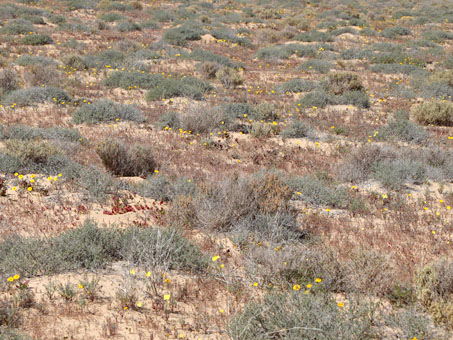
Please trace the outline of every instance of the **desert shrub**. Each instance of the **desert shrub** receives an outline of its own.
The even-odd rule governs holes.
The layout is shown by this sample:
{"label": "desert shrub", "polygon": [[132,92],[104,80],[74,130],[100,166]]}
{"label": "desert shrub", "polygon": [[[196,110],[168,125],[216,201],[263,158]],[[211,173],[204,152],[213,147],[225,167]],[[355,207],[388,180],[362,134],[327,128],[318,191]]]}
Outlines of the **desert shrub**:
{"label": "desert shrub", "polygon": [[179,115],[178,119],[180,124],[179,127],[183,130],[195,134],[197,133],[202,134],[206,134],[212,131],[221,127],[224,128],[229,125],[229,123],[223,112],[217,107],[210,107],[203,105],[193,105],[188,108],[185,113]]}
{"label": "desert shrub", "polygon": [[406,142],[410,143],[419,144],[426,142],[429,138],[429,134],[423,127],[419,126],[407,119],[401,118],[397,118],[388,122],[386,126],[385,126],[379,130],[378,139],[389,140],[397,140]]}
{"label": "desert shrub", "polygon": [[345,188],[332,186],[325,181],[310,175],[311,176],[299,177],[290,177],[285,180],[285,183],[290,187],[293,192],[299,192],[301,193],[296,195],[296,198],[311,204],[329,206],[339,208],[346,208],[350,202],[350,198],[348,192]]}
{"label": "desert shrub", "polygon": [[336,72],[329,75],[327,79],[327,83],[328,91],[333,94],[338,95],[342,94],[348,91],[364,91],[364,88],[359,79],[357,74],[349,72]]}
{"label": "desert shrub", "polygon": [[338,28],[328,33],[332,34],[330,35],[337,36],[347,33],[355,35],[358,34],[358,31],[355,29],[351,27],[346,27],[342,28]]}
{"label": "desert shrub", "polygon": [[81,56],[73,54],[69,54],[69,55],[64,56],[63,61],[65,65],[67,68],[71,68],[75,70],[84,70],[89,68],[88,64],[85,61]]}
{"label": "desert shrub", "polygon": [[125,89],[129,89],[137,87],[140,88],[149,89],[155,87],[160,84],[163,78],[160,74],[150,74],[138,72],[124,71],[117,71],[110,74],[108,77],[104,79],[103,84],[108,87],[119,87]]}
{"label": "desert shrub", "polygon": [[52,144],[46,141],[42,140],[24,140],[10,139],[5,142],[6,146],[7,152],[18,159],[23,163],[33,163],[44,164],[48,162],[51,156],[53,156],[59,153],[59,149]]}
{"label": "desert shrub", "polygon": [[300,69],[307,72],[308,71],[315,71],[322,74],[327,73],[331,70],[330,69],[334,68],[334,66],[331,62],[323,60],[313,59],[311,59],[301,64]]}
{"label": "desert shrub", "polygon": [[114,12],[108,12],[110,13],[106,13],[99,17],[102,20],[106,22],[115,22],[124,20],[125,18],[124,16],[118,13]]}
{"label": "desert shrub", "polygon": [[164,32],[162,36],[162,40],[167,43],[180,46],[185,46],[187,43],[187,41],[200,40],[202,36],[205,32],[201,25],[196,22],[187,22],[176,28],[171,28]]}
{"label": "desert shrub", "polygon": [[19,159],[8,153],[4,152],[0,152],[0,171],[4,173],[13,173],[15,172],[23,166],[23,162]]}
{"label": "desert shrub", "polygon": [[395,160],[383,161],[374,165],[372,172],[371,177],[377,180],[385,187],[389,189],[400,189],[408,182],[418,184],[422,183],[426,177],[426,166],[421,162],[413,160],[401,159],[397,159]]}
{"label": "desert shrub", "polygon": [[151,14],[153,19],[157,21],[162,23],[167,22],[171,22],[175,20],[176,18],[171,10],[157,9],[153,9],[155,10],[150,11],[150,15]]}
{"label": "desert shrub", "polygon": [[126,120],[138,122],[144,122],[145,119],[141,110],[132,105],[118,104],[108,100],[103,100],[84,105],[72,114],[72,118],[75,124],[88,123],[93,123],[113,121],[118,118],[121,120]]}
{"label": "desert shrub", "polygon": [[50,139],[73,142],[78,142],[81,136],[77,129],[55,127],[47,128],[42,128],[32,127],[24,125],[11,125],[0,134],[0,139],[32,140],[37,139]]}
{"label": "desert shrub", "polygon": [[306,124],[299,120],[294,120],[279,134],[283,137],[288,138],[312,138],[316,135],[315,134],[314,130]]}
{"label": "desert shrub", "polygon": [[28,336],[23,334],[16,330],[12,328],[6,327],[0,327],[0,340],[31,340],[32,338]]}
{"label": "desert shrub", "polygon": [[96,152],[101,159],[104,166],[115,175],[122,176],[145,176],[154,171],[157,165],[153,155],[153,150],[149,147],[137,144],[129,146],[126,146],[122,141],[111,139],[105,139],[96,146]]}
{"label": "desert shrub", "polygon": [[334,40],[331,34],[332,33],[327,33],[313,30],[313,31],[304,32],[297,35],[293,38],[294,40],[306,42],[316,42],[314,41],[323,42],[333,42]]}
{"label": "desert shrub", "polygon": [[99,68],[107,66],[107,65],[113,68],[117,68],[121,66],[122,63],[124,63],[126,56],[120,51],[112,49],[108,49],[98,53],[94,55],[88,55],[84,57],[84,62],[87,67],[92,68]]}
{"label": "desert shrub", "polygon": [[219,80],[225,88],[229,89],[230,88],[235,88],[243,83],[244,81],[243,77],[241,72],[232,68],[228,67],[224,67],[217,71],[215,75],[217,80]]}
{"label": "desert shrub", "polygon": [[[343,267],[332,250],[325,247],[314,244],[309,231],[293,228],[280,228],[277,224],[285,221],[285,215],[276,220],[278,222],[269,235],[263,235],[257,234],[258,238],[250,238],[249,233],[245,234],[247,243],[243,241],[238,243],[244,255],[246,274],[250,280],[269,283],[273,285],[283,286],[299,284],[302,286],[314,282],[316,278],[321,277],[323,286],[327,291],[344,292],[347,286],[346,278]],[[263,247],[255,243],[265,239],[270,243],[269,247]],[[236,227],[233,240],[239,240],[241,229]],[[291,215],[286,223],[293,224]]]}
{"label": "desert shrub", "polygon": [[399,338],[404,338],[411,339],[415,338],[420,339],[433,340],[441,338],[439,332],[432,326],[432,322],[430,318],[416,309],[415,307],[409,307],[411,308],[397,310],[395,312],[385,316],[385,322],[392,330],[393,334]]}
{"label": "desert shrub", "polygon": [[440,30],[432,30],[430,31],[426,31],[421,34],[422,37],[427,40],[436,42],[441,43],[442,43],[446,40],[452,40],[453,38],[453,33],[448,32]]}
{"label": "desert shrub", "polygon": [[367,145],[357,149],[349,155],[337,169],[338,178],[342,181],[359,182],[368,179],[372,171],[373,166],[378,163],[385,160],[394,160],[398,158],[399,154],[396,149],[389,147],[380,147],[376,145]]}
{"label": "desert shrub", "polygon": [[270,214],[274,214],[278,211],[282,211],[289,208],[289,200],[292,194],[288,188],[277,175],[271,174],[245,178],[234,178],[222,181],[217,183],[211,182],[205,184],[197,190],[197,194],[193,197],[179,197],[172,207],[172,214],[179,223],[192,227],[215,231],[231,231],[234,225],[245,218],[249,218],[259,213]]}
{"label": "desert shrub", "polygon": [[453,126],[453,103],[444,101],[435,101],[433,102],[428,102],[418,105],[413,106],[411,109],[411,113],[418,122],[424,124],[430,124],[444,126]]}
{"label": "desert shrub", "polygon": [[33,34],[31,35],[26,35],[26,36],[22,38],[20,42],[25,45],[30,45],[34,46],[39,45],[45,45],[54,43],[50,36],[43,34]]}
{"label": "desert shrub", "polygon": [[58,25],[66,22],[66,17],[62,15],[57,15],[53,14],[48,17],[48,18],[51,23]]}
{"label": "desert shrub", "polygon": [[318,47],[313,45],[291,44],[286,45],[282,45],[260,48],[254,56],[259,59],[268,60],[287,59],[294,54],[300,57],[315,57],[318,52]]}
{"label": "desert shrub", "polygon": [[263,121],[261,120],[270,121],[274,121],[278,119],[278,114],[276,106],[274,104],[266,102],[262,102],[254,107],[253,114],[252,112],[251,117],[255,120],[256,120]]}
{"label": "desert shrub", "polygon": [[177,112],[173,111],[169,111],[161,115],[158,119],[156,123],[156,125],[159,129],[170,128],[177,128],[181,126],[180,117],[180,116]]}
{"label": "desert shrub", "polygon": [[3,97],[2,100],[5,104],[10,105],[14,103],[18,106],[24,106],[31,105],[48,102],[60,104],[65,103],[69,103],[72,99],[66,92],[56,87],[50,86],[40,87],[42,86],[38,86],[25,89],[21,89],[11,92]]}
{"label": "desert shrub", "polygon": [[49,66],[54,66],[57,64],[56,63],[53,59],[45,57],[39,56],[25,55],[23,55],[16,59],[15,63],[20,66],[38,66],[42,67]]}
{"label": "desert shrub", "polygon": [[129,11],[133,9],[133,7],[131,4],[127,4],[117,1],[113,1],[106,0],[99,2],[98,8],[109,11],[115,11],[113,10],[120,11]]}
{"label": "desert shrub", "polygon": [[141,229],[133,228],[128,230],[122,238],[122,257],[131,261],[136,264],[140,264],[150,268],[164,268],[168,270],[176,269],[197,272],[201,272],[205,270],[208,262],[207,257],[200,251],[199,247],[185,239],[181,232],[173,228],[151,228]]}
{"label": "desert shrub", "polygon": [[223,104],[222,103],[221,108],[224,112],[225,116],[230,118],[231,119],[241,118],[245,115],[249,116],[253,114],[254,110],[254,109],[250,104],[246,103],[237,103],[233,102],[231,103]]}
{"label": "desert shrub", "polygon": [[9,334],[13,333],[12,335],[14,336],[13,332],[8,331],[6,327],[14,328],[19,326],[22,320],[19,309],[15,306],[14,302],[2,297],[0,300],[0,340],[7,340],[14,339],[14,337],[9,338]]}
{"label": "desert shrub", "polygon": [[146,98],[148,101],[172,98],[175,97],[185,97],[197,100],[202,100],[205,94],[211,90],[212,90],[212,86],[208,83],[196,78],[189,76],[178,79],[174,79],[168,78],[161,81],[159,85],[156,86],[147,93]]}
{"label": "desert shrub", "polygon": [[445,58],[444,64],[446,68],[451,69],[449,70],[453,69],[453,57],[449,57]]}
{"label": "desert shrub", "polygon": [[15,71],[8,69],[4,69],[0,71],[0,96],[17,89],[19,87],[18,82],[18,76]]}
{"label": "desert shrub", "polygon": [[307,94],[299,100],[296,104],[304,108],[313,108],[311,107],[324,108],[326,105],[330,104],[331,100],[329,94],[323,90],[317,90]]}
{"label": "desert shrub", "polygon": [[194,195],[196,191],[196,186],[192,181],[185,178],[170,178],[164,175],[158,175],[156,176],[148,177],[145,181],[136,185],[134,189],[136,190],[138,194],[144,197],[149,197],[161,201],[174,201],[179,195],[186,196]]}
{"label": "desert shrub", "polygon": [[222,65],[215,62],[208,61],[206,62],[200,63],[197,68],[198,70],[202,75],[205,79],[215,79],[216,77],[217,72],[218,72],[222,69]]}
{"label": "desert shrub", "polygon": [[58,235],[46,238],[28,238],[16,235],[9,236],[0,243],[0,272],[4,275],[19,273],[24,276],[31,276],[56,273],[80,269],[91,269],[102,268],[109,263],[121,260],[131,260],[135,264],[167,265],[171,268],[200,271],[205,267],[206,261],[199,248],[188,241],[178,232],[173,229],[162,229],[158,228],[121,230],[113,228],[100,228],[93,222],[88,220],[80,227],[66,231]]}
{"label": "desert shrub", "polygon": [[260,122],[254,122],[248,129],[248,134],[249,134],[253,137],[258,138],[269,137],[273,135],[278,133],[278,129],[276,132],[276,129],[268,123]]}
{"label": "desert shrub", "polygon": [[235,67],[235,63],[231,62],[229,58],[222,55],[216,54],[210,51],[205,50],[197,48],[190,53],[189,57],[192,59],[202,62],[214,62],[221,65],[229,67]]}
{"label": "desert shrub", "polygon": [[317,83],[313,81],[297,78],[296,79],[292,79],[280,85],[276,86],[275,90],[280,93],[284,93],[291,92],[295,93],[302,92],[308,92],[316,88],[317,87]]}
{"label": "desert shrub", "polygon": [[150,19],[140,23],[140,26],[144,29],[153,29],[151,30],[159,29],[161,27],[160,24],[153,19]]}
{"label": "desert shrub", "polygon": [[425,76],[429,73],[421,67],[415,65],[395,63],[389,63],[387,64],[380,64],[372,65],[371,68],[372,71],[378,73],[384,73],[389,74],[400,73],[408,75],[416,75]]}
{"label": "desert shrub", "polygon": [[370,107],[370,103],[368,94],[363,91],[347,91],[342,94],[337,96],[331,96],[329,102],[330,100],[330,104],[339,105],[353,105],[359,107],[365,108],[369,108]]}
{"label": "desert shrub", "polygon": [[251,47],[252,45],[251,41],[246,37],[238,37],[236,33],[228,28],[225,27],[221,29],[216,29],[209,32],[212,36],[216,38],[216,39],[223,40],[243,46]]}
{"label": "desert shrub", "polygon": [[445,258],[440,258],[440,259],[425,266],[417,271],[415,278],[416,295],[418,300],[427,310],[433,317],[436,322],[443,323],[451,328],[453,321],[453,309],[452,305],[453,297],[453,262]]}
{"label": "desert shrub", "polygon": [[141,31],[141,26],[137,23],[129,21],[123,21],[116,26],[116,29],[120,32],[124,32]]}
{"label": "desert shrub", "polygon": [[306,294],[296,291],[290,292],[272,292],[267,294],[262,301],[253,301],[247,304],[242,311],[234,316],[227,326],[228,335],[235,340],[267,339],[274,337],[281,339],[316,339],[323,340],[346,339],[356,340],[363,339],[370,339],[375,336],[374,319],[375,306],[371,303],[349,298],[347,313],[338,307],[336,301],[331,297],[323,292],[318,294],[312,293]]}
{"label": "desert shrub", "polygon": [[390,27],[386,28],[381,32],[381,36],[385,37],[386,38],[390,38],[392,39],[397,38],[403,36],[411,35],[412,33],[409,29],[401,26],[393,26],[395,27]]}
{"label": "desert shrub", "polygon": [[61,84],[62,77],[60,73],[52,66],[40,66],[34,65],[27,68],[24,73],[24,77],[25,81],[33,86],[44,85],[53,85],[55,86]]}
{"label": "desert shrub", "polygon": [[13,35],[24,34],[29,34],[30,32],[34,32],[34,28],[33,24],[29,21],[21,18],[17,19],[14,19],[9,21],[7,25],[6,25],[0,29],[0,33],[4,33]]}

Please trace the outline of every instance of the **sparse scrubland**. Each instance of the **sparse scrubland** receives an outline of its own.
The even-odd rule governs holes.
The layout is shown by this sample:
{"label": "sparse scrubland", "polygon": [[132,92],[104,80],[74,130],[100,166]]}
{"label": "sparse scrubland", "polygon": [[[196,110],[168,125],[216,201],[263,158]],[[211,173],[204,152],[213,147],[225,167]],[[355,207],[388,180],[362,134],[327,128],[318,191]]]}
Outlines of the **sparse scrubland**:
{"label": "sparse scrubland", "polygon": [[232,1],[32,0],[0,1],[0,340],[15,339],[185,339],[450,340],[453,332],[453,1],[330,1],[254,0]]}

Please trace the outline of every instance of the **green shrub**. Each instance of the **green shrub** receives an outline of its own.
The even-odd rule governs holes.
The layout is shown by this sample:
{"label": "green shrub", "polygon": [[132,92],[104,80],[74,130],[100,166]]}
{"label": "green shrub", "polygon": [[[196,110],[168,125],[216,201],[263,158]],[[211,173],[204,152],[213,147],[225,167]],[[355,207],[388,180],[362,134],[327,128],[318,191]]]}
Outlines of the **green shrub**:
{"label": "green shrub", "polygon": [[138,122],[144,122],[145,120],[142,111],[132,105],[117,104],[109,100],[102,100],[89,104],[85,104],[72,114],[72,118],[75,124],[88,123],[93,123],[114,121],[116,119],[133,121]]}
{"label": "green shrub", "polygon": [[408,182],[418,184],[422,183],[426,178],[426,166],[421,162],[412,160],[399,159],[395,160],[378,162],[373,168],[371,176],[382,184],[386,188],[393,190],[401,189]]}
{"label": "green shrub", "polygon": [[243,83],[244,81],[242,74],[238,71],[233,68],[227,67],[223,67],[215,73],[216,78],[219,80],[226,89],[233,88],[235,88]]}
{"label": "green shrub", "polygon": [[170,178],[166,176],[162,175],[148,177],[144,182],[137,184],[134,188],[138,194],[144,197],[149,197],[161,201],[172,201],[176,200],[179,195],[188,196],[196,194],[196,188],[195,184],[191,181],[185,178]]}
{"label": "green shrub", "polygon": [[32,35],[27,35],[23,38],[22,38],[20,42],[25,45],[33,45],[31,46],[43,45],[52,44],[53,40],[47,35],[43,34],[34,34]]}
{"label": "green shrub", "polygon": [[364,91],[364,88],[359,79],[357,74],[349,72],[336,72],[329,75],[327,79],[327,86],[329,92],[335,95],[340,95],[348,91]]}
{"label": "green shrub", "polygon": [[342,187],[333,187],[327,183],[327,182],[310,175],[311,176],[299,177],[290,177],[285,180],[285,183],[291,188],[292,192],[301,192],[295,197],[310,204],[329,206],[337,208],[346,208],[350,202],[350,198],[347,190]]}
{"label": "green shrub", "polygon": [[205,50],[197,48],[196,48],[189,55],[190,59],[196,60],[202,62],[214,62],[221,65],[228,67],[236,67],[235,63],[231,62],[229,58],[222,55],[216,54],[210,51]]}
{"label": "green shrub", "polygon": [[268,123],[260,122],[254,122],[248,130],[248,134],[249,134],[253,137],[258,138],[269,137],[279,132]]}
{"label": "green shrub", "polygon": [[313,108],[311,107],[323,108],[329,104],[330,104],[331,100],[329,94],[323,90],[317,90],[307,94],[297,102],[296,103],[297,105],[302,107],[303,108]]}
{"label": "green shrub", "polygon": [[418,122],[424,124],[430,124],[444,126],[453,126],[453,103],[444,101],[440,101],[436,102],[428,102],[418,105],[411,107],[411,113]]}
{"label": "green shrub", "polygon": [[376,336],[374,314],[375,306],[371,303],[348,298],[348,311],[341,310],[333,298],[323,293],[314,293],[304,294],[298,291],[282,292],[284,293],[272,292],[266,295],[262,301],[248,303],[240,313],[236,314],[227,327],[228,336],[235,340],[268,339],[272,338],[281,339],[314,339],[325,340],[348,339],[352,340],[371,339]]}
{"label": "green shrub", "polygon": [[252,218],[258,214],[274,214],[279,211],[282,212],[289,209],[289,203],[292,193],[277,175],[271,174],[265,174],[252,177],[234,178],[217,183],[211,182],[207,183],[197,190],[197,194],[193,197],[179,197],[177,201],[172,205],[172,214],[179,223],[198,228],[214,231],[231,231],[234,225],[247,218]]}
{"label": "green shrub", "polygon": [[18,76],[15,71],[8,69],[4,69],[0,71],[0,97],[6,93],[10,92],[17,89],[19,87],[17,79],[18,79]]}
{"label": "green shrub", "polygon": [[301,63],[300,69],[307,72],[312,71],[313,71],[324,74],[324,73],[328,73],[334,66],[331,62],[323,60],[313,59],[306,61],[302,65]]}
{"label": "green shrub", "polygon": [[330,104],[339,105],[353,105],[359,107],[365,108],[369,108],[370,106],[370,102],[368,94],[363,91],[347,91],[342,94],[337,96],[331,96],[330,99]]}
{"label": "green shrub", "polygon": [[55,127],[47,128],[37,128],[24,125],[11,125],[0,135],[0,139],[11,139],[24,140],[45,139],[62,140],[60,141],[79,142],[81,136],[77,129]]}
{"label": "green shrub", "polygon": [[63,61],[65,65],[67,68],[71,68],[75,70],[84,70],[89,68],[88,64],[85,61],[81,56],[72,54],[71,54],[64,56]]}
{"label": "green shrub", "polygon": [[167,43],[180,46],[185,46],[187,43],[187,41],[200,40],[202,36],[205,32],[200,24],[195,22],[187,22],[176,28],[167,29],[162,36],[162,40]]}
{"label": "green shrub", "polygon": [[106,13],[99,17],[102,20],[106,22],[115,22],[124,20],[125,18],[124,16],[118,13],[114,12],[108,12],[110,13]]}
{"label": "green shrub", "polygon": [[136,264],[143,264],[147,267],[163,266],[185,270],[202,271],[206,265],[205,258],[197,247],[185,239],[180,233],[173,229],[150,228],[146,229],[129,229],[123,230],[112,228],[100,228],[93,222],[87,221],[80,227],[66,231],[56,236],[44,238],[28,238],[16,235],[9,236],[0,242],[0,272],[4,276],[18,273],[23,276],[32,276],[57,273],[81,269],[95,269],[102,268],[113,261],[129,260]]}
{"label": "green shrub", "polygon": [[123,143],[118,140],[110,139],[105,139],[96,146],[96,152],[101,159],[104,166],[115,175],[122,176],[145,176],[151,173],[153,173],[157,165],[153,155],[153,150],[149,147],[137,144],[128,147]]}
{"label": "green shrub", "polygon": [[52,144],[46,141],[42,140],[26,140],[10,139],[5,142],[7,151],[9,153],[14,157],[18,159],[23,163],[29,163],[46,164],[52,156],[56,155],[60,153],[59,149]]}
{"label": "green shrub", "polygon": [[259,59],[268,60],[287,59],[294,54],[300,57],[314,57],[318,54],[319,47],[314,45],[290,44],[286,45],[282,45],[260,48],[254,56]]}
{"label": "green shrub", "polygon": [[48,102],[60,104],[64,103],[68,103],[72,101],[72,98],[64,91],[56,87],[50,86],[40,87],[42,86],[38,86],[25,89],[21,89],[11,92],[2,98],[2,102],[8,105],[12,105],[14,102],[18,106],[25,106]]}
{"label": "green shrub", "polygon": [[163,267],[167,270],[172,270],[176,269],[197,272],[201,272],[205,270],[208,262],[207,257],[200,251],[199,247],[186,240],[179,230],[172,228],[151,228],[141,229],[133,228],[128,230],[122,238],[122,257],[131,261],[136,264],[144,265],[147,268]]}
{"label": "green shrub", "polygon": [[125,32],[140,31],[142,30],[141,26],[137,23],[128,21],[123,21],[116,26],[116,29],[120,32]]}
{"label": "green shrub", "polygon": [[185,131],[189,132],[193,134],[206,134],[220,128],[224,129],[229,126],[229,122],[222,111],[216,107],[210,107],[202,105],[196,105],[188,108],[184,114],[180,114],[178,118],[180,124],[178,127]]}
{"label": "green shrub", "polygon": [[162,81],[163,77],[158,74],[153,74],[153,75],[145,73],[128,71],[117,71],[112,73],[106,78],[104,79],[103,84],[108,87],[119,87],[125,89],[139,88],[150,89],[155,87],[159,85]]}
{"label": "green shrub", "polygon": [[20,169],[23,165],[22,161],[12,155],[8,153],[0,152],[0,171],[3,173],[14,173]]}
{"label": "green shrub", "polygon": [[402,118],[398,118],[388,122],[388,124],[379,130],[379,134],[376,136],[380,139],[389,140],[397,140],[406,142],[410,143],[419,144],[423,143],[427,141],[429,137],[429,133],[422,127],[415,124],[407,119]]}
{"label": "green shrub", "polygon": [[403,36],[411,35],[412,33],[410,30],[404,27],[400,26],[393,26],[395,27],[390,27],[386,28],[381,32],[381,36],[382,36],[386,38],[390,38],[392,39],[397,38]]}
{"label": "green shrub", "polygon": [[164,79],[156,86],[147,93],[146,98],[148,101],[172,98],[175,97],[185,97],[190,98],[196,100],[202,100],[207,92],[213,89],[209,83],[193,77],[188,76],[183,78],[178,79],[174,79],[170,78]]}
{"label": "green shrub", "polygon": [[0,327],[0,340],[32,340],[32,338],[28,336],[23,334],[12,328],[6,327]]}
{"label": "green shrub", "polygon": [[177,128],[181,126],[180,118],[179,114],[173,111],[170,111],[165,113],[160,116],[156,123],[156,125],[159,129],[163,129],[167,127],[172,129]]}
{"label": "green shrub", "polygon": [[418,300],[427,310],[433,317],[436,322],[446,324],[448,328],[452,328],[453,322],[453,309],[452,305],[453,299],[453,262],[445,258],[440,258],[440,259],[423,267],[416,272],[415,279],[416,295]]}
{"label": "green shrub", "polygon": [[302,122],[302,121],[298,120],[294,120],[279,134],[283,137],[290,138],[306,138],[304,137],[312,138],[314,137],[314,133],[313,129]]}
{"label": "green shrub", "polygon": [[245,115],[249,116],[253,114],[254,113],[254,109],[250,104],[246,103],[237,103],[233,102],[231,103],[223,104],[222,103],[221,108],[224,112],[225,116],[232,120],[237,118],[241,118]]}
{"label": "green shrub", "polygon": [[436,42],[441,43],[442,43],[446,40],[452,40],[453,38],[453,33],[447,32],[440,30],[434,30],[430,31],[426,31],[421,34],[422,37],[427,40]]}
{"label": "green shrub", "polygon": [[108,49],[98,53],[94,55],[88,55],[84,57],[84,62],[87,67],[92,68],[101,68],[107,66],[109,66],[113,68],[117,68],[121,66],[124,62],[127,57],[120,51],[112,49]]}
{"label": "green shrub", "polygon": [[29,34],[30,32],[34,32],[34,28],[33,24],[29,21],[21,18],[17,19],[14,19],[9,21],[7,25],[6,25],[0,29],[0,33],[4,33],[13,35],[24,34]]}
{"label": "green shrub", "polygon": [[[13,301],[9,301],[3,297],[0,300],[0,339],[3,340],[3,339],[8,340],[15,338],[6,337],[13,332],[8,331],[9,327],[14,328],[19,326],[21,322],[20,310],[15,306]],[[14,334],[11,335],[14,336]]]}
{"label": "green shrub", "polygon": [[208,79],[215,79],[216,77],[217,72],[218,72],[222,69],[222,65],[215,62],[214,62],[209,61],[198,64],[197,70],[202,74],[203,78]]}
{"label": "green shrub", "polygon": [[275,90],[280,93],[285,93],[290,92],[294,93],[303,92],[308,92],[316,88],[318,84],[310,80],[301,79],[299,78],[295,78],[297,79],[292,79],[282,84],[275,87]]}
{"label": "green shrub", "polygon": [[307,31],[309,32],[304,32],[297,35],[293,38],[294,40],[306,42],[316,42],[314,41],[323,42],[333,42],[334,40],[331,34],[329,33],[322,32],[316,31]]}
{"label": "green shrub", "polygon": [[45,57],[39,56],[25,55],[23,55],[16,59],[15,63],[20,66],[34,66],[34,65],[42,67],[49,66],[54,66],[57,64],[56,63],[53,59]]}
{"label": "green shrub", "polygon": [[251,41],[246,37],[238,37],[236,33],[233,31],[227,28],[224,28],[220,29],[216,29],[209,32],[212,36],[216,38],[216,39],[223,40],[243,46],[251,47],[252,45]]}

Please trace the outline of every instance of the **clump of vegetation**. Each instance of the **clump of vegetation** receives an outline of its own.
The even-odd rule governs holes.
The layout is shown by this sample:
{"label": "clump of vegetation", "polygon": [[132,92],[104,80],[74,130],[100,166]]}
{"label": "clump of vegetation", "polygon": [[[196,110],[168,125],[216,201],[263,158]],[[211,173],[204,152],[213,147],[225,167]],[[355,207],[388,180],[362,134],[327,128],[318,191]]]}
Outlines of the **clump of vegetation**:
{"label": "clump of vegetation", "polygon": [[228,67],[224,67],[219,70],[215,73],[216,78],[221,82],[224,87],[228,89],[230,88],[234,88],[242,84],[244,81],[243,77],[240,71],[238,71],[233,68]]}
{"label": "clump of vegetation", "polygon": [[102,100],[89,104],[87,103],[74,112],[72,116],[73,121],[77,124],[86,123],[93,123],[115,121],[116,119],[133,121],[138,122],[144,122],[145,120],[142,111],[132,105],[118,104],[108,100]]}
{"label": "clump of vegetation", "polygon": [[306,124],[299,120],[294,120],[279,134],[283,137],[290,138],[314,138],[315,134],[314,130]]}
{"label": "clump of vegetation", "polygon": [[104,166],[115,175],[120,176],[145,176],[151,173],[153,173],[157,166],[157,164],[154,158],[152,148],[138,144],[127,146],[125,143],[115,139],[105,139],[96,146],[96,152],[101,159]]}
{"label": "clump of vegetation", "polygon": [[418,105],[413,106],[411,109],[411,113],[417,121],[423,124],[430,124],[444,126],[453,126],[453,103],[444,101],[435,101],[433,102],[428,102]]}
{"label": "clump of vegetation", "polygon": [[33,25],[30,21],[20,18],[16,19],[14,19],[9,21],[7,25],[6,25],[0,29],[0,33],[4,33],[13,35],[24,34],[29,34],[30,32],[34,32],[34,27]]}
{"label": "clump of vegetation", "polygon": [[310,294],[302,294],[298,291],[277,293],[271,293],[265,296],[263,301],[251,302],[245,306],[244,310],[231,320],[228,326],[228,333],[231,338],[240,340],[263,339],[271,337],[277,337],[283,339],[335,339],[342,338],[356,340],[367,338],[373,338],[376,334],[374,315],[375,307],[372,303],[353,299],[348,299],[348,314],[339,308],[336,301],[330,296],[317,290],[323,290],[315,286]]}
{"label": "clump of vegetation", "polygon": [[59,88],[52,86],[37,86],[26,89],[19,89],[11,92],[6,95],[2,98],[2,102],[8,105],[14,104],[18,106],[25,106],[34,105],[47,102],[59,104],[67,104],[71,102],[72,98],[64,91]]}
{"label": "clump of vegetation", "polygon": [[332,63],[328,61],[315,59],[311,59],[306,62],[302,63],[300,67],[301,70],[308,72],[314,71],[323,74],[327,73],[334,67]]}
{"label": "clump of vegetation", "polygon": [[31,35],[27,35],[23,38],[21,39],[21,43],[25,45],[30,45],[34,46],[39,45],[45,45],[54,43],[50,36],[43,34],[33,34]]}
{"label": "clump of vegetation", "polygon": [[418,270],[415,277],[416,295],[418,300],[427,310],[437,322],[448,325],[450,329],[453,324],[453,306],[452,302],[453,296],[453,262],[445,258],[440,258],[440,259]]}
{"label": "clump of vegetation", "polygon": [[113,228],[100,228],[93,222],[87,221],[82,226],[48,238],[29,238],[16,235],[11,236],[0,242],[0,272],[4,275],[19,273],[24,276],[32,276],[57,273],[73,270],[102,268],[115,261],[128,260],[135,264],[142,264],[149,268],[160,265],[175,269],[191,271],[203,271],[206,267],[206,258],[197,247],[184,238],[177,230],[170,228],[163,229],[159,228],[136,229],[132,228],[121,230]]}
{"label": "clump of vegetation", "polygon": [[52,66],[56,65],[56,63],[53,59],[45,57],[39,56],[25,55],[23,55],[16,59],[16,64],[22,66],[30,66],[34,65],[43,67],[48,66]]}
{"label": "clump of vegetation", "polygon": [[359,79],[357,74],[349,72],[334,72],[327,77],[327,87],[329,92],[335,95],[340,95],[346,92],[351,91],[364,91],[364,88]]}
{"label": "clump of vegetation", "polygon": [[412,32],[407,28],[400,26],[395,26],[393,27],[389,27],[384,29],[381,33],[382,36],[386,38],[390,38],[392,39],[397,38],[402,36],[406,36],[412,34]]}
{"label": "clump of vegetation", "polygon": [[4,69],[0,71],[0,97],[6,93],[10,92],[17,89],[19,85],[17,80],[18,76],[15,71],[8,69]]}
{"label": "clump of vegetation", "polygon": [[178,27],[169,29],[165,31],[162,37],[162,40],[167,43],[180,46],[185,46],[187,43],[187,41],[200,40],[202,35],[205,34],[205,30],[203,28],[199,23],[195,22],[187,22]]}
{"label": "clump of vegetation", "polygon": [[166,99],[176,97],[185,97],[197,100],[202,100],[205,94],[213,89],[211,85],[207,82],[205,82],[197,78],[189,76],[178,79],[168,78],[162,80],[158,85],[153,88],[147,93],[146,98],[148,101]]}
{"label": "clump of vegetation", "polygon": [[105,78],[103,82],[105,86],[112,87],[119,87],[125,89],[142,88],[146,89],[150,89],[158,86],[163,79],[161,75],[156,74],[150,75],[152,74],[143,73],[135,71],[116,71]]}
{"label": "clump of vegetation", "polygon": [[397,112],[393,120],[390,120],[386,126],[379,130],[379,134],[376,136],[380,139],[387,140],[397,140],[417,144],[421,144],[427,141],[429,137],[429,133],[422,127],[417,125],[408,119],[409,117],[409,113],[401,112]]}
{"label": "clump of vegetation", "polygon": [[279,92],[280,93],[285,93],[290,92],[292,93],[307,92],[311,91],[317,87],[317,83],[313,81],[297,78],[296,79],[292,79],[280,85],[276,86],[275,90]]}

